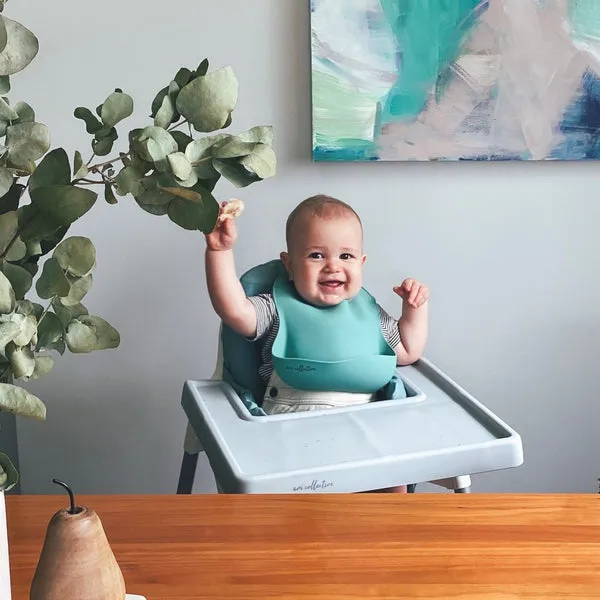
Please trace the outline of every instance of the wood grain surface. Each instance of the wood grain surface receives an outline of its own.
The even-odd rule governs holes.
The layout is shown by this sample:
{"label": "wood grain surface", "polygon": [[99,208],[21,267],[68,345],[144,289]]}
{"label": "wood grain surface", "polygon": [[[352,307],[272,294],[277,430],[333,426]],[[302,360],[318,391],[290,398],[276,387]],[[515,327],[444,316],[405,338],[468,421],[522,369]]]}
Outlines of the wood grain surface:
{"label": "wood grain surface", "polygon": [[[125,579],[128,593],[144,595],[150,600],[314,598],[318,600],[380,598],[467,600],[576,599],[600,598],[600,495],[362,494],[350,495],[317,494],[303,495],[80,496],[77,504],[91,507],[98,513]],[[7,496],[13,600],[28,600],[30,585],[50,516],[66,502],[63,496]]]}

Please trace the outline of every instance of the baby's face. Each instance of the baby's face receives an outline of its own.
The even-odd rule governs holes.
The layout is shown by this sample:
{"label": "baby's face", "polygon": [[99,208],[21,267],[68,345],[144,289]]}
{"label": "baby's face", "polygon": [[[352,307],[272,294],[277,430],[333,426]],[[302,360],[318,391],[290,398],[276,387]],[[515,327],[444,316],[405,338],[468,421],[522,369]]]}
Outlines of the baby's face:
{"label": "baby's face", "polygon": [[366,257],[362,252],[362,233],[359,221],[352,215],[324,219],[308,215],[299,219],[295,224],[289,253],[282,253],[281,258],[300,296],[311,304],[319,306],[332,306],[357,295],[362,285],[362,270]]}

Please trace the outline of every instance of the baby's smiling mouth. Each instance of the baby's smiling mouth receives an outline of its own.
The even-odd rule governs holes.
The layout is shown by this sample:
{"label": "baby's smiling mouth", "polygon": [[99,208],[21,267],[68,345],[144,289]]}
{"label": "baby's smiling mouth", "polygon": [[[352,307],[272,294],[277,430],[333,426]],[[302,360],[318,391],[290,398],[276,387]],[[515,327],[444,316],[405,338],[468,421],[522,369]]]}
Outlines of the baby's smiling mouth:
{"label": "baby's smiling mouth", "polygon": [[326,280],[319,282],[319,286],[320,285],[324,287],[334,289],[344,285],[345,282],[339,280],[335,280],[331,279],[333,280]]}

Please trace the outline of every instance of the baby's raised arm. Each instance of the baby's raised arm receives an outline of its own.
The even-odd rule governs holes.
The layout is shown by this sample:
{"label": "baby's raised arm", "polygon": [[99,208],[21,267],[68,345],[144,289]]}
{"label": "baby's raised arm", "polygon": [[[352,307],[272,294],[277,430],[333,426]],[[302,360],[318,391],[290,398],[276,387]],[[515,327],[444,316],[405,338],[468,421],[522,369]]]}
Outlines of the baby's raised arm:
{"label": "baby's raised arm", "polygon": [[224,323],[239,334],[248,337],[253,337],[256,333],[256,311],[246,295],[236,273],[233,249],[237,236],[237,229],[235,225],[235,217],[239,215],[244,207],[240,200],[227,203],[223,203],[215,229],[209,234],[205,236],[207,244],[205,255],[205,266],[207,286],[212,305],[214,309]]}

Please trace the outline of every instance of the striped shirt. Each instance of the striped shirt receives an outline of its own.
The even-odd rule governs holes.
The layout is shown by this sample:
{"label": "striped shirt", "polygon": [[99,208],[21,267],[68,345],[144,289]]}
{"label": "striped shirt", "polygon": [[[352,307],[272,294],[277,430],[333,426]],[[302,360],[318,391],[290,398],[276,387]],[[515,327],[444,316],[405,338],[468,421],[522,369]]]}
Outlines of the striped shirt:
{"label": "striped shirt", "polygon": [[[261,351],[261,365],[258,373],[265,382],[269,381],[273,372],[272,347],[279,329],[279,319],[275,303],[271,293],[264,293],[248,298],[256,310],[257,328],[256,335],[248,340],[255,341],[264,338],[264,342]],[[400,335],[398,329],[398,321],[388,314],[378,303],[377,305],[381,329],[384,337],[391,348],[395,348],[400,342]]]}

